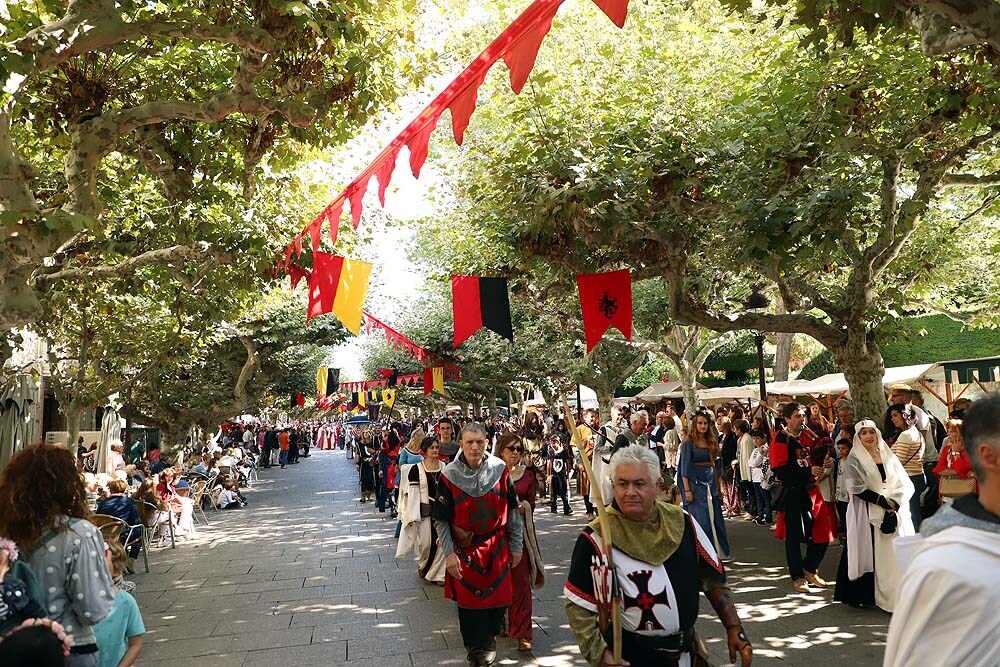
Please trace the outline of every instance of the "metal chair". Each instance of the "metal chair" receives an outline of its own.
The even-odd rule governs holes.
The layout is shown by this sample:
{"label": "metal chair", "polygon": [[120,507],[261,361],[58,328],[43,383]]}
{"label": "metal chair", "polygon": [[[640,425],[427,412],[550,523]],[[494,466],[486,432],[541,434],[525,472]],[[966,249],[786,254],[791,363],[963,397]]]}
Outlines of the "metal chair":
{"label": "metal chair", "polygon": [[[170,509],[161,509],[156,505],[146,501],[136,500],[136,503],[151,511],[154,518],[153,524],[143,524],[143,529],[142,534],[144,542],[144,547],[148,550],[155,532],[165,524],[167,525],[170,538],[171,548],[176,548],[173,514]],[[165,516],[167,518],[158,520],[156,519],[161,516]]]}
{"label": "metal chair", "polygon": [[195,481],[192,487],[193,516],[196,521],[198,520],[198,513],[200,512],[205,524],[208,525],[209,523],[206,512],[202,506],[202,501],[206,494],[208,485],[206,481]]}
{"label": "metal chair", "polygon": [[91,517],[91,521],[101,532],[106,542],[120,541],[120,535],[125,534],[125,540],[122,544],[127,553],[133,546],[139,545],[139,552],[143,555],[145,572],[149,574],[149,568],[147,543],[143,533],[145,528],[142,524],[132,525],[116,517],[102,514],[96,514]]}

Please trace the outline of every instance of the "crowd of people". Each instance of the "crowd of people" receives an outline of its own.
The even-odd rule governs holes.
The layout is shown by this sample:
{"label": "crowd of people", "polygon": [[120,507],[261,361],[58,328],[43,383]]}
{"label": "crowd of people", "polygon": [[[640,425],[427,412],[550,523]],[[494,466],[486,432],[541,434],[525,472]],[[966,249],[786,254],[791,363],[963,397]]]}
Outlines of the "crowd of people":
{"label": "crowd of people", "polygon": [[[579,494],[587,515],[575,544],[563,592],[566,616],[584,657],[594,666],[707,665],[706,649],[696,630],[699,595],[705,595],[724,627],[731,662],[750,665],[754,652],[728,589],[725,562],[734,549],[726,527],[737,519],[755,523],[782,540],[793,592],[829,588],[820,571],[830,543],[843,543],[833,600],[893,612],[884,664],[893,667],[924,661],[944,665],[996,665],[993,606],[1000,601],[1000,490],[1000,396],[956,404],[944,424],[924,408],[918,391],[894,385],[884,414],[856,416],[850,401],[841,401],[832,420],[816,407],[787,402],[749,414],[737,405],[685,414],[679,405],[666,405],[650,425],[647,411],[616,407],[603,425],[594,409],[568,420],[541,412],[477,421],[447,416],[403,422],[260,424],[227,423],[204,447],[184,447],[174,467],[147,451],[137,460],[115,445],[123,461],[101,476],[86,470],[89,452],[36,444],[17,453],[0,473],[0,665],[131,666],[141,654],[144,628],[127,576],[145,542],[135,539],[133,528],[164,540],[193,535],[197,513],[206,506],[235,510],[247,505],[242,491],[260,468],[293,466],[313,448],[343,448],[357,465],[360,499],[394,521],[398,559],[412,556],[420,576],[454,601],[470,667],[494,664],[499,635],[516,639],[519,651],[533,651],[532,590],[544,586],[546,571],[534,524],[540,501],[553,513],[572,514],[569,496]],[[942,614],[969,619],[959,626],[936,623]],[[103,518],[118,522],[122,530],[109,531]]]}
{"label": "crowd of people", "polygon": [[[839,401],[829,419],[819,404],[760,404],[752,415],[739,406],[700,408],[686,417],[679,406],[667,405],[650,424],[647,411],[615,406],[609,421],[601,425],[596,411],[584,411],[572,428],[543,411],[480,423],[446,417],[360,426],[345,433],[358,469],[362,503],[374,499],[378,510],[397,518],[398,559],[413,553],[420,575],[455,601],[470,666],[493,663],[498,635],[516,638],[520,650],[531,651],[531,589],[544,581],[544,568],[534,535],[536,502],[548,503],[550,512],[573,513],[567,498],[574,490],[583,497],[588,522],[578,538],[565,590],[567,616],[584,655],[594,665],[698,664],[703,647],[694,630],[699,591],[707,596],[727,630],[731,658],[749,665],[753,651],[729,597],[723,561],[732,553],[726,521],[745,520],[769,529],[783,542],[788,574],[794,593],[834,588],[834,600],[857,607],[872,606],[891,612],[910,595],[931,595],[913,588],[905,563],[897,560],[898,547],[944,525],[971,526],[996,534],[1000,520],[979,501],[992,463],[1000,463],[1000,413],[985,430],[982,413],[998,409],[999,398],[981,401],[969,414],[980,415],[976,427],[963,426],[969,401],[957,402],[944,424],[923,408],[921,392],[894,385],[884,414],[858,418],[849,399]],[[604,617],[609,589],[595,573],[602,567],[614,573],[623,601],[624,639],[616,655]],[[833,585],[820,572],[830,543],[844,545]],[[915,656],[913,646],[898,646],[888,652],[885,665],[915,664],[896,656]],[[596,518],[601,503],[611,529],[606,536]],[[899,622],[899,633],[920,644],[923,640]],[[998,452],[986,457],[969,452],[970,437],[980,452]],[[946,664],[996,664],[996,648],[989,650],[995,661]],[[612,558],[608,558],[605,540],[613,542]],[[923,539],[931,552],[938,541]]]}

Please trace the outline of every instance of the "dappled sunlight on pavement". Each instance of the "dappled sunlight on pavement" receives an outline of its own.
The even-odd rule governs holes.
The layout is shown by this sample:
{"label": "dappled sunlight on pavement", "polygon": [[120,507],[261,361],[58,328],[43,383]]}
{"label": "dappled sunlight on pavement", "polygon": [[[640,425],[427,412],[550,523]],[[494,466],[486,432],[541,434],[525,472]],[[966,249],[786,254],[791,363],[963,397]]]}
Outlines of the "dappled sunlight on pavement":
{"label": "dappled sunlight on pavement", "polygon": [[[141,665],[180,667],[274,667],[278,665],[341,665],[350,662],[369,667],[464,667],[466,663],[453,603],[443,598],[441,588],[420,581],[412,560],[395,561],[395,522],[369,504],[359,504],[354,464],[340,452],[317,452],[294,467],[261,471],[262,479],[246,494],[251,505],[241,510],[208,513],[209,526],[199,526],[197,538],[151,553],[151,574],[136,574],[137,596],[148,629]],[[734,597],[755,648],[755,665],[822,667],[844,664],[860,667],[880,665],[889,616],[877,610],[856,610],[832,603],[832,588],[807,594],[794,593],[783,565],[783,546],[768,529],[733,519],[728,524],[735,557],[727,563]],[[534,591],[534,652],[518,653],[514,640],[499,638],[497,665],[584,666],[563,610],[562,587],[576,535],[586,522],[581,501],[573,496],[574,515],[551,514],[542,502],[535,515],[547,576],[545,588]],[[717,665],[729,664],[723,630],[708,602],[702,600],[698,628]],[[832,547],[820,572],[832,581],[840,550]]]}

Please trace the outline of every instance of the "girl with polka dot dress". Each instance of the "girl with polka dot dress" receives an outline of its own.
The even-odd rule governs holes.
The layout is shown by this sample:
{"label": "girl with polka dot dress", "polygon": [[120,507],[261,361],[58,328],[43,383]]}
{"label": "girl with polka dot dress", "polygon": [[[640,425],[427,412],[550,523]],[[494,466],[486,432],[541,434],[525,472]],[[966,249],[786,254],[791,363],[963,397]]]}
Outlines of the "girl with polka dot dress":
{"label": "girl with polka dot dress", "polygon": [[114,604],[115,588],[105,560],[105,543],[98,529],[86,519],[90,516],[83,481],[77,471],[73,454],[64,448],[42,445],[24,448],[12,457],[0,474],[0,534],[13,540],[36,576],[42,594],[45,614],[63,627],[72,637],[68,667],[97,667],[99,663],[98,648],[92,627],[108,615]]}

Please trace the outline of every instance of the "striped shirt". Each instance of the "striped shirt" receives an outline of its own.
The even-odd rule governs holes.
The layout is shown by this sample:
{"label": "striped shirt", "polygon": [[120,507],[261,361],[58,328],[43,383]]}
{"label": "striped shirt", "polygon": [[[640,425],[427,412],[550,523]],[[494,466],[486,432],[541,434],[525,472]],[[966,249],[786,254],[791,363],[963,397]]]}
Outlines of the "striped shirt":
{"label": "striped shirt", "polygon": [[925,444],[921,435],[914,427],[902,432],[890,448],[903,465],[908,476],[923,475],[923,456]]}

